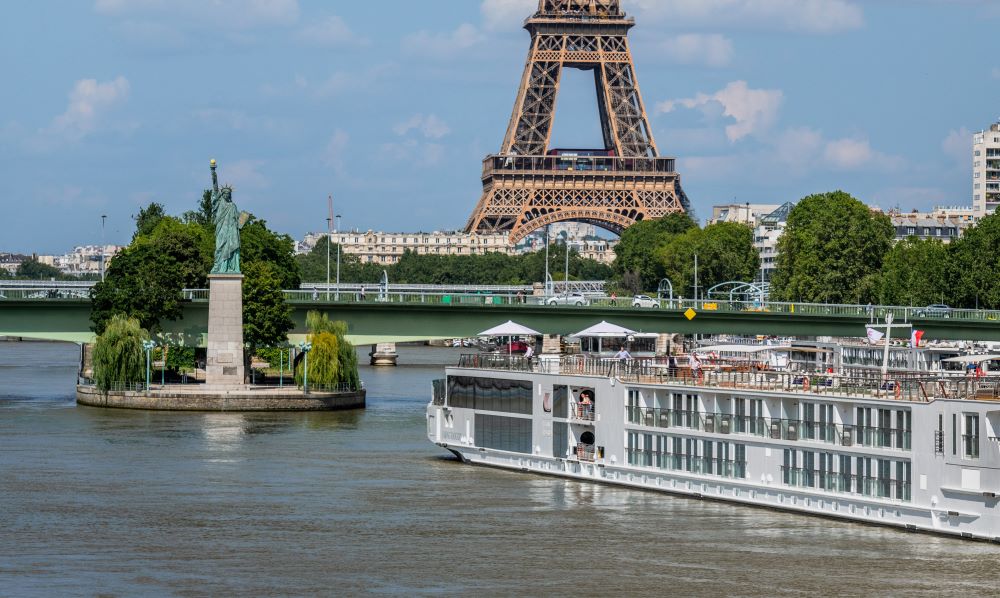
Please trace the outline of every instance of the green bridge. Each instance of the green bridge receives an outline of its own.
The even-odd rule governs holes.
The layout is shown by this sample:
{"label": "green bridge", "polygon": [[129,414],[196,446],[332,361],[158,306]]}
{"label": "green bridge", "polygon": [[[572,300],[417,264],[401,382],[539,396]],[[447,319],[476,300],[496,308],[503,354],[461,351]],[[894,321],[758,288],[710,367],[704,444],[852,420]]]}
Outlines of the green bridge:
{"label": "green bridge", "polygon": [[[288,291],[285,298],[294,309],[295,326],[290,341],[297,342],[305,336],[304,319],[308,310],[319,310],[348,323],[350,339],[357,344],[471,337],[484,330],[510,319],[548,334],[569,334],[605,320],[642,332],[796,336],[864,336],[865,325],[892,312],[896,323],[912,323],[915,328],[925,331],[924,339],[1000,341],[1000,311],[786,303],[743,304],[718,301],[662,301],[659,308],[633,308],[624,297],[613,306],[609,298],[589,299],[585,305],[545,305],[540,298],[495,294],[373,293],[363,299],[354,293],[327,298],[327,294],[304,291]],[[94,341],[90,326],[90,300],[80,292],[25,293],[19,296],[6,289],[0,300],[0,336],[85,343]],[[183,319],[164,323],[163,340],[175,344],[203,347],[207,328],[207,291],[186,291]],[[907,333],[894,330],[895,338]]]}

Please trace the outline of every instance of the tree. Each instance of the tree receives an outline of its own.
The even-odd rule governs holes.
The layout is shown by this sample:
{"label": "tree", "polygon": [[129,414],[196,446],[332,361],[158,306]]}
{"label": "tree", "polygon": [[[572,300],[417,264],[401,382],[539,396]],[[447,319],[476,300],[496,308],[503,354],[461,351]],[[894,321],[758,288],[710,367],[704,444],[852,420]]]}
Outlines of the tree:
{"label": "tree", "polygon": [[61,279],[64,277],[60,270],[50,265],[39,262],[36,258],[31,258],[20,263],[15,273],[15,278],[33,280]]}
{"label": "tree", "polygon": [[249,361],[259,348],[282,345],[287,342],[287,333],[295,326],[291,317],[292,309],[285,301],[283,281],[272,262],[256,260],[248,263],[242,268],[244,276],[243,289],[243,338],[249,349],[245,354],[245,361]]}
{"label": "tree", "polygon": [[149,338],[147,331],[142,328],[137,320],[117,313],[107,323],[105,329],[96,339],[93,355],[94,378],[96,387],[105,393],[116,385],[142,382],[145,378],[145,359],[143,341]]}
{"label": "tree", "polygon": [[674,236],[656,251],[657,259],[661,261],[664,274],[673,284],[675,292],[683,296],[694,296],[694,256],[698,255],[698,294],[703,295],[706,290],[720,283],[730,281],[751,281],[755,278],[759,265],[759,257],[753,245],[753,230],[748,226],[740,223],[723,222],[710,225],[704,229],[692,228],[683,233]]}
{"label": "tree", "polygon": [[[306,325],[310,332],[309,338],[312,345],[309,361],[309,379],[311,384],[322,385],[330,385],[355,390],[361,387],[358,371],[356,350],[346,338],[348,325],[341,321],[330,321],[327,315],[314,310],[307,314]],[[295,376],[297,385],[304,382],[304,359],[297,363]]]}
{"label": "tree", "polygon": [[301,273],[299,265],[294,256],[294,242],[289,235],[275,233],[267,228],[266,221],[251,216],[240,232],[240,251],[242,264],[246,266],[254,262],[266,262],[272,266],[273,274],[278,277],[282,289],[295,289],[299,287],[301,280]]}
{"label": "tree", "polygon": [[771,287],[771,297],[778,300],[830,303],[864,303],[877,300],[878,276],[894,235],[894,230],[887,215],[873,212],[863,203],[842,191],[806,196],[790,212],[785,230],[778,242],[778,255]]}
{"label": "tree", "polygon": [[885,305],[926,305],[944,302],[951,294],[949,287],[949,249],[941,242],[933,239],[921,240],[914,236],[896,243],[885,256],[879,283],[879,303]]}
{"label": "tree", "polygon": [[619,242],[615,248],[616,258],[613,265],[614,272],[622,277],[628,272],[635,273],[639,278],[643,289],[652,289],[664,275],[662,260],[657,258],[656,252],[672,238],[698,226],[688,215],[683,213],[673,213],[659,219],[639,221],[622,232]]}
{"label": "tree", "polygon": [[1000,308],[1000,215],[992,214],[981,219],[976,226],[968,229],[962,237],[950,245],[948,252],[953,269],[950,276],[951,300],[956,307],[996,309]]}
{"label": "tree", "polygon": [[145,208],[140,208],[139,212],[134,218],[136,222],[136,229],[133,235],[133,240],[141,236],[146,236],[150,235],[159,223],[165,216],[164,208],[160,203],[152,202]]}
{"label": "tree", "polygon": [[149,234],[137,235],[129,246],[121,251],[112,259],[107,268],[105,281],[97,283],[91,292],[92,302],[91,318],[94,331],[101,334],[110,318],[116,314],[126,314],[137,319],[143,328],[155,332],[161,329],[160,320],[178,320],[182,318],[182,290],[186,288],[205,288],[208,274],[212,264],[212,238],[205,228],[197,224],[183,223],[173,217],[163,217]]}

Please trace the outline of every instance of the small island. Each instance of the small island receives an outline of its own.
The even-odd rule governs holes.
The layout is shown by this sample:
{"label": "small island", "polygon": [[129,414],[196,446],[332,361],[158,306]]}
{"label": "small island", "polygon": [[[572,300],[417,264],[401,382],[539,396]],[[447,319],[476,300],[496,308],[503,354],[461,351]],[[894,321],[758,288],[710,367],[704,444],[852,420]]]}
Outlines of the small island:
{"label": "small island", "polygon": [[[299,276],[290,237],[269,231],[265,222],[235,208],[232,186],[219,187],[216,160],[211,160],[212,188],[204,193],[199,211],[189,212],[178,218],[166,215],[158,204],[152,204],[136,217],[137,230],[131,244],[110,263],[105,280],[94,287],[92,319],[97,338],[92,348],[85,348],[76,393],[77,404],[99,407],[183,411],[305,411],[365,408],[366,393],[359,377],[355,348],[347,339],[347,325],[319,312],[310,312],[306,320],[307,336],[295,346],[289,342],[288,334],[295,326],[281,289],[297,287]],[[182,296],[182,288],[204,288],[206,280],[209,286],[207,329],[205,337],[195,331],[176,339],[162,333],[160,321],[180,319]],[[193,371],[166,380],[166,368],[171,354]],[[153,350],[158,356],[159,384],[152,383]],[[207,348],[199,369],[194,344]],[[249,255],[243,255],[243,238],[251,239]],[[278,383],[266,371],[278,369]],[[255,372],[263,369],[260,381]]]}

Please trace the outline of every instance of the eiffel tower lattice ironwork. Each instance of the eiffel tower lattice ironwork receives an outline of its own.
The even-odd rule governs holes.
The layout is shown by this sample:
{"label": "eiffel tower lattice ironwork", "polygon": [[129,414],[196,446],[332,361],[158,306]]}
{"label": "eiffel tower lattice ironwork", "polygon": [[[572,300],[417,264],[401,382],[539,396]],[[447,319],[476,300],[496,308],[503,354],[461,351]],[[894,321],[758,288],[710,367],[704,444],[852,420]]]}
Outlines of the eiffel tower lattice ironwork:
{"label": "eiffel tower lattice ironwork", "polygon": [[[637,221],[689,210],[689,203],[682,189],[673,158],[659,156],[640,93],[627,35],[636,22],[621,10],[620,0],[540,0],[538,11],[524,23],[531,36],[531,44],[514,109],[500,153],[486,157],[482,170],[483,193],[465,228],[469,232],[510,232],[510,243],[516,243],[535,230],[558,221],[584,221],[618,233]],[[561,74],[565,67],[594,71],[604,150],[580,152],[555,152],[549,148]]]}

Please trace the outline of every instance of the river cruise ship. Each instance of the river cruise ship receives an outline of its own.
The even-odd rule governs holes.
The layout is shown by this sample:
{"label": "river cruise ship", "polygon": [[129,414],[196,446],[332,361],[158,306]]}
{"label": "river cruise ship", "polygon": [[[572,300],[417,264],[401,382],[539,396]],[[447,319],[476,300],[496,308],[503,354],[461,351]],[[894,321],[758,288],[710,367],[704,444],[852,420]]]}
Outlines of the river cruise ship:
{"label": "river cruise ship", "polygon": [[688,368],[652,360],[619,360],[581,356],[544,356],[535,360],[513,355],[463,355],[458,366],[446,368],[446,378],[435,381],[427,416],[428,439],[469,463],[632,487],[1000,542],[1000,377],[921,372],[823,371],[813,373],[774,371],[749,365],[716,363],[692,373]]}

